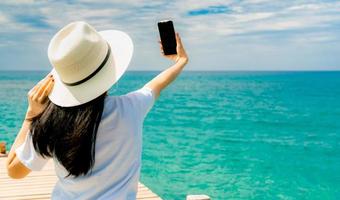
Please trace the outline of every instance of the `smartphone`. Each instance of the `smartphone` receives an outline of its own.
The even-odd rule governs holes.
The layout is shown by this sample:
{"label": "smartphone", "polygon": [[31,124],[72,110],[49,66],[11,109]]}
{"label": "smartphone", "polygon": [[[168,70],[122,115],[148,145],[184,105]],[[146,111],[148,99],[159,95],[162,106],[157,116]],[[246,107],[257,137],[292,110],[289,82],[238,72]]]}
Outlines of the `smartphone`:
{"label": "smartphone", "polygon": [[158,22],[158,27],[161,41],[163,48],[164,55],[166,55],[177,54],[176,47],[176,41],[175,32],[173,24],[174,23],[170,20],[164,20]]}

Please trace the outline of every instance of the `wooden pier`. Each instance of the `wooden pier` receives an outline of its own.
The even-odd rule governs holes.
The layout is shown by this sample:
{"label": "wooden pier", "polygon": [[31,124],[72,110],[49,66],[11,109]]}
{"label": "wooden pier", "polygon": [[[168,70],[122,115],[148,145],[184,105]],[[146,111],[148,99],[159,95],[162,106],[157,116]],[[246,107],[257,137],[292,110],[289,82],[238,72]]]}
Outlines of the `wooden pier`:
{"label": "wooden pier", "polygon": [[[0,157],[0,199],[13,200],[38,200],[49,199],[53,188],[57,180],[57,176],[55,174],[53,161],[52,160],[48,162],[42,171],[36,172],[31,172],[28,176],[23,179],[15,180],[8,177],[6,168],[5,163],[6,157]],[[151,191],[151,190],[141,183],[139,183],[138,186],[137,200],[161,200],[161,198]]]}

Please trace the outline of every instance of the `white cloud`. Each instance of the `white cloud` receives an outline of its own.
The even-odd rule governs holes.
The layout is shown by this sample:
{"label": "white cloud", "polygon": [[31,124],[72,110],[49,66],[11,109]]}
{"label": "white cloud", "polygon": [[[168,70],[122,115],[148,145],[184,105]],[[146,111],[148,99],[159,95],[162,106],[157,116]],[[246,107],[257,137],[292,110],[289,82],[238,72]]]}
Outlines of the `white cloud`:
{"label": "white cloud", "polygon": [[[236,44],[238,42],[243,44],[250,40],[261,42],[266,42],[270,41],[274,43],[278,40],[284,40],[290,43],[319,43],[339,40],[339,28],[334,27],[340,22],[340,2],[329,3],[321,2],[296,1],[250,0],[246,1],[226,0],[216,0],[206,1],[188,0],[182,1],[120,0],[100,1],[81,0],[68,4],[63,1],[0,1],[0,25],[4,28],[0,29],[0,34],[23,33],[25,37],[20,37],[21,42],[25,41],[34,45],[45,45],[56,31],[68,23],[77,20],[86,20],[99,30],[110,29],[118,29],[126,31],[133,36],[137,48],[141,49],[141,55],[149,53],[155,48],[150,42],[154,42],[158,36],[156,25],[158,19],[170,18],[174,20],[176,30],[180,32],[187,45],[191,47],[208,46],[212,44],[225,44],[232,41]],[[40,15],[50,28],[39,28],[26,23],[16,21],[14,16],[24,14]],[[226,8],[226,13],[189,16],[190,11],[203,10],[213,6],[222,6]],[[17,39],[13,37],[11,41],[1,42],[2,46],[15,44]],[[279,38],[273,39],[278,33],[282,33]],[[302,39],[300,31],[306,36]],[[262,51],[266,47],[258,48]]]}
{"label": "white cloud", "polygon": [[311,33],[303,34],[303,35],[298,37],[296,36],[291,38],[291,42],[292,41],[295,43],[301,44],[312,43],[320,43],[329,42],[337,40],[337,35],[333,34],[334,33],[322,32],[318,32],[316,33]]}
{"label": "white cloud", "polygon": [[[249,34],[254,32],[269,31],[280,31],[296,29],[302,29],[308,27],[320,27],[325,26],[335,20],[339,20],[339,17],[323,13],[323,9],[339,9],[340,3],[331,4],[327,3],[301,4],[281,8],[275,11],[247,11],[247,5],[268,3],[268,0],[259,0],[243,1],[241,4],[236,1],[230,0],[197,1],[193,0],[181,1],[175,1],[164,4],[164,1],[148,1],[144,0],[134,1],[130,0],[110,1],[100,1],[103,3],[112,3],[112,5],[105,7],[90,6],[82,3],[91,3],[95,6],[97,2],[82,0],[77,4],[67,4],[60,2],[41,3],[36,8],[37,12],[45,17],[47,22],[53,27],[58,28],[62,27],[66,23],[77,20],[84,20],[88,21],[96,27],[102,29],[117,27],[126,27],[131,31],[141,33],[145,30],[149,30],[147,26],[159,19],[165,18],[168,16],[177,21],[175,23],[181,27],[187,26],[185,31],[194,38],[198,39],[207,35],[214,37],[221,35],[229,36],[241,34]],[[223,5],[228,7],[233,12],[219,15],[209,15],[189,17],[185,14],[191,10],[201,9],[217,5]],[[147,12],[138,13],[142,7],[148,5]],[[272,3],[280,3],[280,1],[269,1]],[[23,1],[26,3],[34,3],[31,1]],[[32,27],[24,30],[32,31]],[[13,31],[13,28],[8,29]],[[312,13],[306,11],[313,11]]]}
{"label": "white cloud", "polygon": [[3,5],[19,5],[26,4],[30,4],[34,3],[34,0],[1,0],[0,5],[2,4]]}
{"label": "white cloud", "polygon": [[275,13],[271,12],[259,12],[255,13],[249,13],[239,14],[231,15],[231,18],[235,19],[233,21],[234,24],[237,23],[251,22],[253,21],[266,19],[271,17],[275,15]]}
{"label": "white cloud", "polygon": [[247,0],[243,2],[246,4],[257,4],[262,3],[275,2],[275,0]]}
{"label": "white cloud", "polygon": [[[301,30],[314,29],[320,29],[334,26],[333,24],[340,21],[340,14],[336,14],[326,11],[330,10],[333,11],[337,10],[340,4],[338,3],[334,5],[330,4],[321,3],[319,4],[307,5],[303,4],[301,7],[293,6],[289,7],[289,6],[281,8],[276,11],[264,12],[249,12],[245,11],[237,14],[231,13],[220,15],[218,16],[219,20],[216,20],[217,17],[212,15],[206,16],[197,16],[185,23],[190,26],[190,29],[199,33],[203,39],[209,36],[215,35],[215,37],[222,36],[229,36],[229,37],[247,34],[248,35],[253,33],[285,31]],[[244,4],[250,3],[252,4],[259,3],[263,3],[263,1],[245,1]],[[302,11],[297,11],[297,9],[302,9]],[[245,8],[240,10],[247,9]]]}
{"label": "white cloud", "polygon": [[174,5],[176,5],[176,9],[179,11],[183,11],[199,9],[206,8],[210,6],[217,6],[222,5],[226,6],[231,5],[231,4],[237,2],[234,0],[214,0],[204,1],[190,0],[186,0],[184,1],[178,1],[174,2]]}
{"label": "white cloud", "polygon": [[10,34],[13,33],[31,33],[46,32],[46,30],[37,29],[26,24],[16,22],[14,19],[4,13],[0,13],[0,25],[2,28],[0,29],[0,33]]}
{"label": "white cloud", "polygon": [[83,20],[88,21],[100,28],[104,28],[112,23],[113,16],[118,16],[124,14],[124,12],[117,8],[107,8],[99,9],[91,8],[80,5],[59,5],[59,9],[55,9],[55,6],[48,5],[40,9],[41,13],[46,17],[46,22],[53,26],[53,27],[60,28],[67,23],[74,21]]}
{"label": "white cloud", "polygon": [[8,20],[7,16],[2,13],[0,13],[0,24],[4,24],[8,22]]}
{"label": "white cloud", "polygon": [[289,7],[288,10],[297,11],[303,11],[301,12],[308,11],[328,11],[326,12],[333,11],[340,11],[340,2],[335,2],[331,3],[314,3],[302,4]]}

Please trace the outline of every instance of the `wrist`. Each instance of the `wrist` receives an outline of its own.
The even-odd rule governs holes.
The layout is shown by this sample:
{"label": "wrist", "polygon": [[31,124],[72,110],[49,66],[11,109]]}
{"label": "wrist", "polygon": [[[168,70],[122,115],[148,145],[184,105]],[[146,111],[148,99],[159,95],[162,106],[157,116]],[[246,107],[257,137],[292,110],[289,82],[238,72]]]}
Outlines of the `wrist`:
{"label": "wrist", "polygon": [[33,121],[33,117],[31,117],[27,115],[26,115],[24,119],[25,122],[32,122]]}
{"label": "wrist", "polygon": [[24,121],[26,121],[31,122],[35,116],[33,112],[29,109],[28,109],[26,113]]}
{"label": "wrist", "polygon": [[28,124],[32,123],[32,119],[26,119],[25,117],[24,122],[25,123],[30,123]]}
{"label": "wrist", "polygon": [[177,57],[176,59],[176,63],[187,64],[188,62],[188,57]]}

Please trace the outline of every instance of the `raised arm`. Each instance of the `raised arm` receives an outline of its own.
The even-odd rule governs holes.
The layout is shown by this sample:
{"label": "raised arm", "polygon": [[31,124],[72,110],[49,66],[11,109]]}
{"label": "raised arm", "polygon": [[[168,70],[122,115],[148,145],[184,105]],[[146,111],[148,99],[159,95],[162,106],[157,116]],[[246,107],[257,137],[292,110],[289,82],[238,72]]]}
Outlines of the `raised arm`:
{"label": "raised arm", "polygon": [[162,72],[145,85],[145,87],[151,88],[156,98],[158,98],[162,90],[168,86],[180,73],[188,62],[188,57],[182,44],[181,39],[178,33],[176,33],[177,50],[177,54],[175,55],[164,55],[163,49],[161,44],[161,52],[163,56],[175,62],[173,65]]}
{"label": "raised arm", "polygon": [[42,113],[45,109],[48,103],[48,95],[51,91],[54,85],[54,80],[52,75],[46,77],[42,80],[28,92],[28,103],[29,105],[26,114],[25,119],[19,132],[12,146],[8,156],[6,164],[7,170],[9,176],[16,179],[23,178],[32,171],[24,165],[17,157],[15,151],[19,146],[23,144],[28,133],[31,125],[31,120]]}

